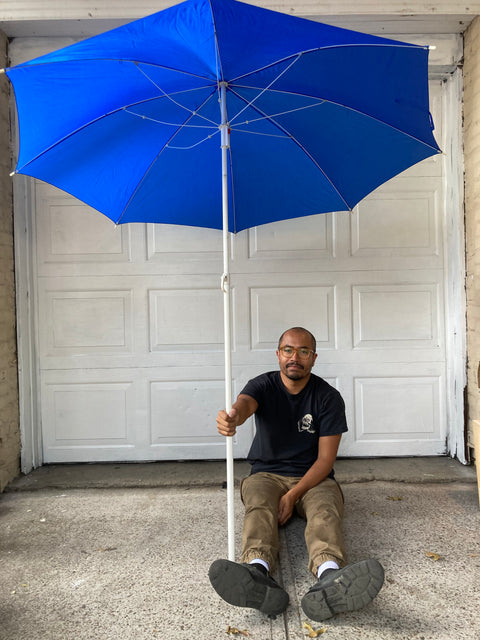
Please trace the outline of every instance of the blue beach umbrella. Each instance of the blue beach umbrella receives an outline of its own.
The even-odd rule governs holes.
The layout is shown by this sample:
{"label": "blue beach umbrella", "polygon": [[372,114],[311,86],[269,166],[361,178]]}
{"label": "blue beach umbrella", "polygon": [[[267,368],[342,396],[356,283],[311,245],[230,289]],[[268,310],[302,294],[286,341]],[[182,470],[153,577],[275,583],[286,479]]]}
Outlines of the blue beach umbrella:
{"label": "blue beach umbrella", "polygon": [[[222,278],[225,315],[225,399],[227,411],[232,405],[228,234],[270,222],[326,212],[349,210],[378,186],[419,161],[440,152],[432,133],[427,81],[428,47],[393,41],[282,14],[232,0],[188,0],[184,3],[4,71],[15,89],[20,141],[16,173],[30,175],[68,192],[117,222],[165,223],[223,229],[224,271]],[[233,506],[233,440],[227,437],[228,556],[234,559]]]}

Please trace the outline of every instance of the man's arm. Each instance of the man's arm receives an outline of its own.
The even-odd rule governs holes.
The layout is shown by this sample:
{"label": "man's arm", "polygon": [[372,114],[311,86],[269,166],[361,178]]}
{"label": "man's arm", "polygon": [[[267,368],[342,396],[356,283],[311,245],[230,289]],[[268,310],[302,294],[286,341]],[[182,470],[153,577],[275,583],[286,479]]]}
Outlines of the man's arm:
{"label": "man's arm", "polygon": [[216,421],[218,432],[224,436],[233,436],[236,432],[236,428],[241,425],[255,412],[258,407],[257,401],[252,397],[244,394],[240,394],[235,402],[232,406],[232,410],[228,413],[224,410],[219,411]]}
{"label": "man's arm", "polygon": [[342,434],[328,436],[323,436],[319,438],[318,451],[318,455],[317,459],[297,484],[280,499],[279,506],[278,522],[281,525],[285,524],[291,517],[295,504],[308,490],[322,482],[328,475],[332,469],[335,461]]}

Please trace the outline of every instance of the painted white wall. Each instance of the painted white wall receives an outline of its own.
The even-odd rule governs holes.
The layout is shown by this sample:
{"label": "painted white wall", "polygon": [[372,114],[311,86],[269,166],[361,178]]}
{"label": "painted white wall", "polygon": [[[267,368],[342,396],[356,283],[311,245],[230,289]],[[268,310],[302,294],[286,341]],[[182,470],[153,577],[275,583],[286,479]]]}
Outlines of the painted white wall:
{"label": "painted white wall", "polygon": [[[376,0],[297,0],[290,2],[275,0],[256,0],[253,4],[270,9],[313,19],[333,18],[336,22],[345,21],[368,24],[368,32],[403,33],[448,33],[463,32],[470,21],[480,13],[480,2],[476,0],[468,3],[440,0],[434,3],[419,0],[413,3],[402,0],[391,0],[387,3]],[[51,2],[47,0],[18,0],[0,4],[0,26],[9,35],[60,35],[76,33],[93,33],[142,16],[152,14],[176,3],[170,0],[141,0],[133,4],[128,0],[100,0],[96,1],[74,0]],[[416,25],[414,32],[411,25]]]}

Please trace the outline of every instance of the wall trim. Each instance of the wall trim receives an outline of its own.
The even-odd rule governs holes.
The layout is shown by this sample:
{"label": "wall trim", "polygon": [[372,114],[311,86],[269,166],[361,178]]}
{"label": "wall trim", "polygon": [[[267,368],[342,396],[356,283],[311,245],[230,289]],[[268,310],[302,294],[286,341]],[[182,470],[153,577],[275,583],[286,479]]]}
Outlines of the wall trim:
{"label": "wall trim", "polygon": [[41,417],[39,407],[39,394],[38,385],[40,378],[38,367],[37,349],[36,288],[36,253],[33,215],[34,207],[33,196],[34,181],[18,174],[13,181],[14,209],[15,264],[16,278],[17,332],[20,427],[21,443],[21,472],[27,473],[43,464]]}
{"label": "wall trim", "polygon": [[445,211],[452,212],[446,218],[446,271],[446,327],[447,373],[447,394],[446,403],[450,428],[447,445],[449,454],[466,465],[464,392],[467,384],[466,357],[466,292],[465,287],[466,277],[464,193],[463,125],[462,121],[463,103],[463,75],[460,67],[446,79],[446,107],[445,111],[450,122],[456,124],[450,135],[443,142],[443,150],[446,155],[445,161],[446,181],[445,200]]}

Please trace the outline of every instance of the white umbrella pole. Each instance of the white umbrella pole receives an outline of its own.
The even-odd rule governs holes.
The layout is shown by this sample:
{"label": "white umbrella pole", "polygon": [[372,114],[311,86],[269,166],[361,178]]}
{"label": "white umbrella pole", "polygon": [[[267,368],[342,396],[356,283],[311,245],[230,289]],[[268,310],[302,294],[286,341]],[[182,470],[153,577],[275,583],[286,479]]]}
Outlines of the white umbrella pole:
{"label": "white umbrella pole", "polygon": [[[225,406],[228,414],[232,407],[232,375],[231,352],[231,333],[229,252],[228,203],[228,164],[229,130],[227,121],[226,98],[226,82],[220,82],[220,101],[222,122],[221,128],[222,174],[222,202],[223,224],[223,267],[222,286],[224,306],[224,338],[225,360]],[[228,559],[234,561],[235,555],[234,508],[234,472],[233,449],[233,437],[226,437],[226,444],[227,503],[227,527],[228,549]]]}

